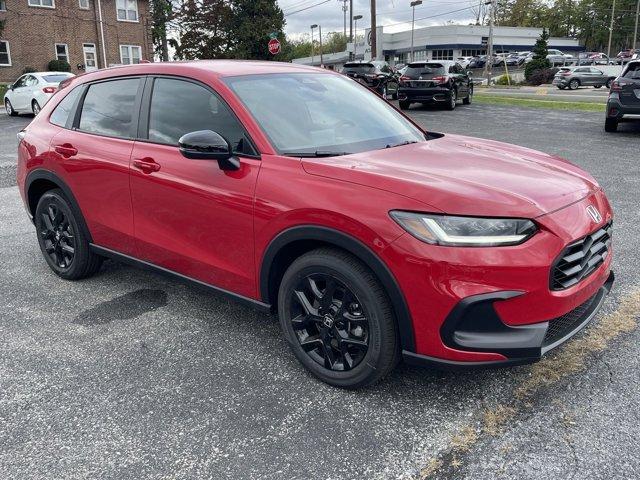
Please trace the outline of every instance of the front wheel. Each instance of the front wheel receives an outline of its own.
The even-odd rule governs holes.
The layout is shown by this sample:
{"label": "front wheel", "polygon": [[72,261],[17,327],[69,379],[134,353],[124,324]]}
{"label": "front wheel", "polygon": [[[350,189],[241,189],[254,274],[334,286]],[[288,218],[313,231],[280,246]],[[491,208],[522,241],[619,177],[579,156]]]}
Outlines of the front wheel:
{"label": "front wheel", "polygon": [[399,106],[401,110],[408,110],[410,106],[410,102],[408,101],[400,100],[399,102]]}
{"label": "front wheel", "polygon": [[595,90],[596,89],[599,89],[603,86],[601,85],[594,85]]}
{"label": "front wheel", "polygon": [[312,373],[321,380],[333,386],[355,389],[373,384],[389,373],[399,361],[399,344],[392,308],[386,292],[370,269],[356,258],[341,250],[330,248],[321,248],[305,254],[293,262],[284,275],[279,289],[278,306],[281,328],[297,359]]}
{"label": "front wheel", "polygon": [[103,259],[91,251],[88,240],[79,226],[79,220],[63,192],[57,188],[44,193],[38,202],[34,218],[40,249],[46,261],[53,272],[64,279],[75,280],[91,276],[99,270]]}

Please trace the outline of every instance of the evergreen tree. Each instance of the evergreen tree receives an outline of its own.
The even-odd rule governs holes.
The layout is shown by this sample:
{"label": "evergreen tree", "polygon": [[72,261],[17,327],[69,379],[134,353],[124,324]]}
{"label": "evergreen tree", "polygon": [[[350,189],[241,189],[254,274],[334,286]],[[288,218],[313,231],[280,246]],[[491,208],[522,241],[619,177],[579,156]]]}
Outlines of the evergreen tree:
{"label": "evergreen tree", "polygon": [[542,70],[548,69],[552,66],[547,58],[548,52],[548,42],[549,34],[545,27],[543,30],[533,49],[533,58],[525,67],[525,78],[529,81],[535,72]]}
{"label": "evergreen tree", "polygon": [[283,27],[285,22],[283,12],[274,0],[231,0],[232,16],[230,36],[232,53],[234,58],[243,59],[279,60],[281,54],[273,55],[268,51],[268,43],[270,39],[270,34],[275,33],[278,39],[283,43],[284,39]]}

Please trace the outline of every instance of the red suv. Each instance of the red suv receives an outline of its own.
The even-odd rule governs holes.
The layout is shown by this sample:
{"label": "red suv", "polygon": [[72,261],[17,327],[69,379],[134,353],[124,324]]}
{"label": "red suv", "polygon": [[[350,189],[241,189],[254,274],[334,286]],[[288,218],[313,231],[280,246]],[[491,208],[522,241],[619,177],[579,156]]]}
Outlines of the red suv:
{"label": "red suv", "polygon": [[535,361],[585,326],[594,317],[612,283],[611,260],[612,210],[601,188],[591,176],[565,160],[528,149],[487,140],[427,132],[361,84],[331,71],[271,62],[206,61],[190,63],[160,63],[111,68],[68,80],[20,135],[18,181],[28,214],[33,218],[42,254],[55,274],[72,281],[96,273],[105,257],[127,261],[203,285],[278,314],[284,334],[299,361],[325,383],[353,388],[371,384],[389,372],[401,358],[413,364],[453,367],[511,365]]}

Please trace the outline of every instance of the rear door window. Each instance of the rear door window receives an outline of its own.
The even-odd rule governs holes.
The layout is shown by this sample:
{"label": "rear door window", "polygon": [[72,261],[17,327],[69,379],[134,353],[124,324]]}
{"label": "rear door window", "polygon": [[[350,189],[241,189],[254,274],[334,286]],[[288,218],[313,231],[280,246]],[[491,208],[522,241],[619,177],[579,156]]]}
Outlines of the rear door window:
{"label": "rear door window", "polygon": [[81,91],[81,87],[76,87],[65,96],[55,108],[50,117],[50,122],[61,127],[66,127],[75,104]]}
{"label": "rear door window", "polygon": [[79,130],[86,132],[110,136],[128,138],[132,137],[132,125],[137,94],[141,80],[137,78],[129,78],[102,82],[90,85],[84,99],[79,125]]}

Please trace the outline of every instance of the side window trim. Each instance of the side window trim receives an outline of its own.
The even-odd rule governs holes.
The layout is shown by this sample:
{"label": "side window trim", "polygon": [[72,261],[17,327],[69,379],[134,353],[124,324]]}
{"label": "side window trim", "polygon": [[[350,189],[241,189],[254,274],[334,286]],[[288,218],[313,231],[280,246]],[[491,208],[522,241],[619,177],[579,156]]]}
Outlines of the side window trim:
{"label": "side window trim", "polygon": [[209,91],[229,110],[240,127],[255,154],[239,153],[240,156],[257,159],[261,159],[261,155],[254,142],[244,125],[240,120],[236,113],[221,95],[208,85],[193,79],[176,75],[150,75],[147,79],[141,101],[140,114],[138,125],[137,140],[148,143],[172,146],[176,147],[176,145],[149,140],[148,134],[149,128],[149,122],[153,87],[157,79],[169,79],[189,82],[202,87]]}
{"label": "side window trim", "polygon": [[[110,138],[119,138],[127,140],[136,140],[140,115],[140,108],[142,99],[142,95],[147,82],[147,76],[135,75],[133,76],[112,77],[83,84],[84,89],[79,96],[76,106],[75,114],[73,118],[71,129],[85,134],[93,135]],[[128,137],[113,136],[94,132],[83,131],[79,128],[80,120],[85,99],[91,85],[113,81],[128,79],[138,79],[139,81],[135,99],[131,122],[131,126]]]}

